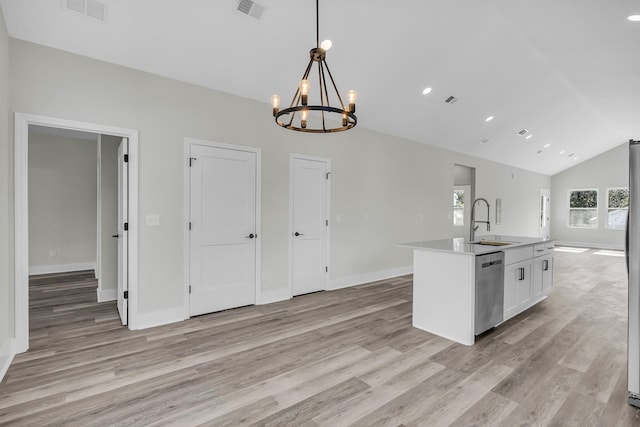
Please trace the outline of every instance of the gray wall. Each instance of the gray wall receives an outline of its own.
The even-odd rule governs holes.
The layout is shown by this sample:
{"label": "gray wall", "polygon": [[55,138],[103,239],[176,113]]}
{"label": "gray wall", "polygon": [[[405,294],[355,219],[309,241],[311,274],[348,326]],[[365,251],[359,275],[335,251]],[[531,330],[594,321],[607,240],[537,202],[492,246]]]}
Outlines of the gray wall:
{"label": "gray wall", "polygon": [[12,252],[9,248],[13,246],[13,231],[11,210],[13,205],[12,198],[12,182],[10,178],[13,168],[12,157],[13,153],[10,147],[10,137],[12,133],[9,110],[9,38],[7,34],[4,18],[0,8],[0,371],[3,367],[5,354],[1,354],[13,335],[13,261]]}
{"label": "gray wall", "polygon": [[[288,275],[288,224],[289,152],[326,157],[332,160],[332,179],[331,278],[335,280],[410,265],[413,257],[409,250],[393,247],[396,242],[452,237],[453,232],[451,203],[455,162],[476,168],[476,195],[490,199],[503,198],[503,225],[495,227],[496,232],[537,236],[538,197],[540,187],[549,187],[549,177],[367,130],[363,126],[345,133],[326,135],[309,135],[285,131],[274,125],[269,104],[250,100],[17,40],[11,40],[12,110],[140,130],[139,233],[139,311],[143,314],[178,308],[183,302],[183,238],[184,228],[183,209],[184,175],[183,152],[186,137],[262,148],[262,292],[286,290]],[[145,228],[142,219],[149,213],[161,214],[161,227]],[[339,213],[343,221],[335,221]]]}
{"label": "gray wall", "polygon": [[101,237],[100,258],[100,269],[99,286],[101,292],[117,289],[117,239],[112,237],[117,231],[117,214],[118,200],[117,151],[121,138],[105,135],[101,135],[101,147],[99,160],[100,180],[100,233]]}
{"label": "gray wall", "polygon": [[[628,155],[628,145],[625,143],[600,155],[555,175],[551,179],[551,236],[558,241],[586,246],[624,249],[624,230],[612,230],[606,228],[607,204],[606,194],[607,188],[622,187],[627,187],[629,182]],[[572,189],[587,189],[590,188],[598,189],[598,227],[593,229],[568,228],[568,191]]]}
{"label": "gray wall", "polygon": [[[96,264],[97,204],[97,142],[29,132],[29,266],[33,274],[73,269],[74,264]],[[51,257],[50,251],[57,253]]]}

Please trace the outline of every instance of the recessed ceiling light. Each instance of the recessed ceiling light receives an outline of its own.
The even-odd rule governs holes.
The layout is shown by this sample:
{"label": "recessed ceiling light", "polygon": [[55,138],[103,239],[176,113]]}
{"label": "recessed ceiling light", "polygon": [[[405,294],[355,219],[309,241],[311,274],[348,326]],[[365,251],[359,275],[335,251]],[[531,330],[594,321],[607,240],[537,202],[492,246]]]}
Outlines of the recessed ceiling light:
{"label": "recessed ceiling light", "polygon": [[640,21],[640,15],[629,15],[627,19],[631,21],[638,22]]}
{"label": "recessed ceiling light", "polygon": [[325,40],[321,42],[321,48],[325,50],[325,51],[330,49],[332,46],[332,41],[328,39]]}
{"label": "recessed ceiling light", "polygon": [[545,147],[542,148],[547,148],[551,146],[551,144],[549,143],[543,146]]}
{"label": "recessed ceiling light", "polygon": [[531,135],[526,136],[525,139],[527,139],[527,140],[532,138],[534,136],[530,134]]}
{"label": "recessed ceiling light", "polygon": [[559,154],[563,154],[567,151],[565,150],[563,150],[559,152]]}
{"label": "recessed ceiling light", "polygon": [[423,96],[424,95],[425,95],[429,94],[432,90],[432,88],[430,87],[428,87],[426,88],[422,91]]}
{"label": "recessed ceiling light", "polygon": [[489,122],[493,120],[494,118],[494,116],[488,116],[485,120],[485,122]]}

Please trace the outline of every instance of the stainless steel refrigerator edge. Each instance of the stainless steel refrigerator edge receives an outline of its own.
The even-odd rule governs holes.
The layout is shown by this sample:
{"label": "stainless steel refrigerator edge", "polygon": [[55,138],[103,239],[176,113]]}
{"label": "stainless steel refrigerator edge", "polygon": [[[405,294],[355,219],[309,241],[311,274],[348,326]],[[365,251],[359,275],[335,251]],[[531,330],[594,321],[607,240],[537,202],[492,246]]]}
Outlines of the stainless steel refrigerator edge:
{"label": "stainless steel refrigerator edge", "polygon": [[628,403],[640,408],[640,141],[629,140],[629,205],[626,235],[626,258],[628,274]]}

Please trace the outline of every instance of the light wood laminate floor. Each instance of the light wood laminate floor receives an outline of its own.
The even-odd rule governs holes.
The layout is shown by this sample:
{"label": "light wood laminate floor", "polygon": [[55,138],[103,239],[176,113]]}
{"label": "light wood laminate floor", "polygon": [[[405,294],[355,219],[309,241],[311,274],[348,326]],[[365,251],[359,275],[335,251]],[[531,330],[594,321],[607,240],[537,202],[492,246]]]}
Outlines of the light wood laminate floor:
{"label": "light wood laminate floor", "polygon": [[626,404],[626,275],[623,258],[597,255],[593,249],[583,254],[555,252],[555,290],[548,299],[482,336],[474,347],[465,347],[411,327],[411,276],[407,276],[336,291],[317,293],[274,304],[242,308],[194,318],[184,322],[140,331],[130,331],[120,326],[114,303],[95,304],[95,280],[87,273],[33,277],[30,284],[31,326],[30,351],[16,357],[0,387],[0,424],[45,426],[180,425],[236,426],[241,425],[280,426],[445,426],[503,425],[508,426],[625,426],[640,425],[640,413]]}

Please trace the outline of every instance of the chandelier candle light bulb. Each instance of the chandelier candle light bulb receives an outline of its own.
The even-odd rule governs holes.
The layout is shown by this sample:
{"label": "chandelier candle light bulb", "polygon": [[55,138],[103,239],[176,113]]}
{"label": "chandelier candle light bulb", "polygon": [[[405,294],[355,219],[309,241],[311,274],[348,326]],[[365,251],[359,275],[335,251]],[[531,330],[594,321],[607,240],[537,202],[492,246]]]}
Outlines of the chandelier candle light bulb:
{"label": "chandelier candle light bulb", "polygon": [[347,97],[349,105],[349,111],[353,113],[355,113],[355,102],[357,99],[357,92],[354,90],[350,90],[348,91],[347,92]]}
{"label": "chandelier candle light bulb", "polygon": [[274,95],[271,97],[271,101],[273,109],[273,113],[274,117],[276,116],[279,110],[280,102],[280,98],[278,95]]}
{"label": "chandelier candle light bulb", "polygon": [[302,128],[306,128],[308,117],[309,111],[306,109],[302,109],[300,113],[301,115],[301,126]]}
{"label": "chandelier candle light bulb", "polygon": [[305,79],[304,79],[300,81],[299,86],[301,97],[301,103],[306,106],[308,103],[308,95],[310,87],[309,81]]}

